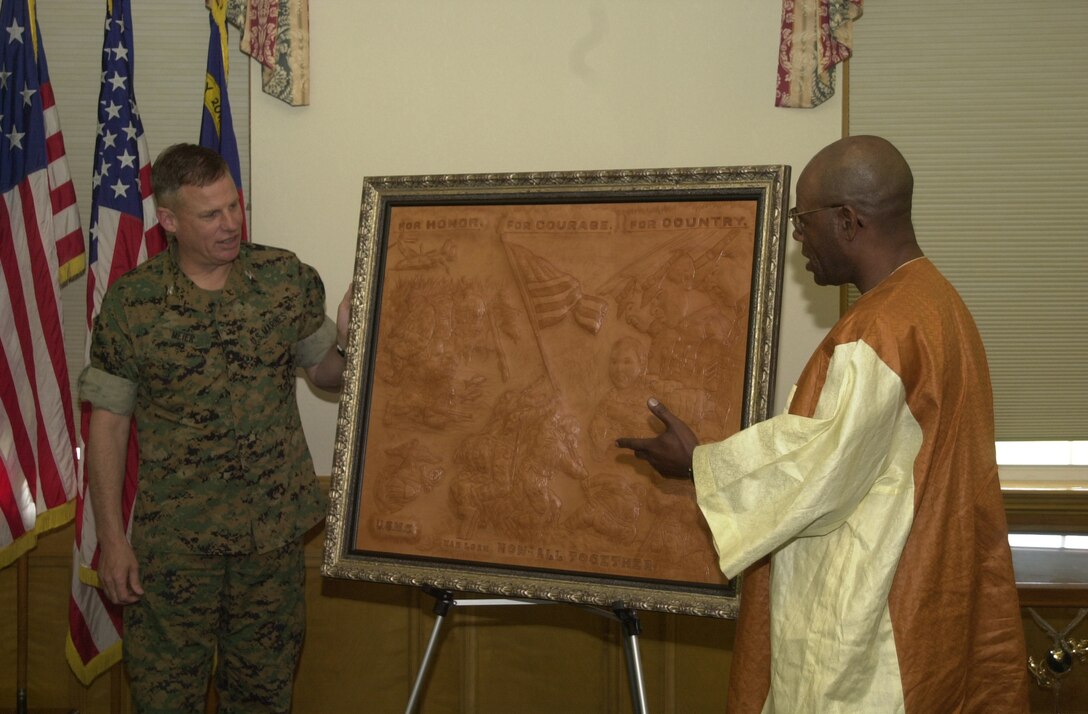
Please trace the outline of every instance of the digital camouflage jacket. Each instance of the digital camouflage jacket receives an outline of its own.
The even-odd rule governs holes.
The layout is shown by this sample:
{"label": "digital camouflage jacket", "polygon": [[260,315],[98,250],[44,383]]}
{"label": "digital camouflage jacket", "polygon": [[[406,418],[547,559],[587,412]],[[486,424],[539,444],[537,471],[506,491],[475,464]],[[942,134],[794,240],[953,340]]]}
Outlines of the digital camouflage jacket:
{"label": "digital camouflage jacket", "polygon": [[138,553],[184,551],[212,554],[265,552],[298,537],[323,518],[324,504],[301,425],[295,392],[296,368],[317,364],[335,341],[335,328],[324,312],[324,289],[318,274],[287,251],[244,243],[224,288],[216,293],[198,288],[178,267],[174,241],[168,249],[117,280],[107,292],[92,333],[89,365],[80,377],[80,398],[99,408],[135,417],[141,457],[131,540]]}

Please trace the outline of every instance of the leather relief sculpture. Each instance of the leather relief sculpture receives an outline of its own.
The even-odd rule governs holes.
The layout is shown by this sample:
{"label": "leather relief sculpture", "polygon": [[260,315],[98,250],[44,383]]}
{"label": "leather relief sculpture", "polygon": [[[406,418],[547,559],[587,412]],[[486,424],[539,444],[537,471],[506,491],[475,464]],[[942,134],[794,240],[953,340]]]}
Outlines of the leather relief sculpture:
{"label": "leather relief sculpture", "polygon": [[743,167],[657,171],[379,178],[366,180],[357,259],[349,365],[340,416],[324,574],[515,596],[727,616],[736,614],[736,589],[723,575],[689,483],[664,480],[613,445],[618,436],[652,432],[644,403],[654,395],[695,428],[702,440],[719,440],[766,416],[772,387],[787,167]]}

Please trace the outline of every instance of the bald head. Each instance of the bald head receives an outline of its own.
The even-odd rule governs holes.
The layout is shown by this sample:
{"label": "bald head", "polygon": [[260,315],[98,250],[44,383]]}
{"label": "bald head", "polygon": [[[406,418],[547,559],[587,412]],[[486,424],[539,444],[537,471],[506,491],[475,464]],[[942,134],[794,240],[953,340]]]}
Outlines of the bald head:
{"label": "bald head", "polygon": [[852,136],[833,143],[821,150],[807,165],[798,180],[797,205],[800,212],[824,211],[807,217],[803,230],[795,231],[795,237],[802,241],[804,254],[809,257],[818,284],[854,283],[863,292],[878,283],[898,266],[923,254],[917,242],[911,218],[913,177],[909,166],[900,152],[887,140],[874,136]]}
{"label": "bald head", "polygon": [[820,204],[847,204],[853,206],[861,215],[884,224],[905,219],[909,221],[913,189],[913,175],[904,157],[891,143],[879,136],[849,136],[822,149],[809,163],[801,176],[811,178],[810,187],[820,196]]}

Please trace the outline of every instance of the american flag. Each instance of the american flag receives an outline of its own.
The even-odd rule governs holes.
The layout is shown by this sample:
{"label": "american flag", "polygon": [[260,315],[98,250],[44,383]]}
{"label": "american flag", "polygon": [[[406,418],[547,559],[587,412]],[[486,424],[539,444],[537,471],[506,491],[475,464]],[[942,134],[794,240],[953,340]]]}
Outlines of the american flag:
{"label": "american flag", "polygon": [[243,220],[242,231],[242,241],[248,240],[248,232],[245,220],[245,203],[238,146],[234,130],[228,94],[227,79],[229,64],[226,21],[227,0],[208,0],[210,32],[205,83],[204,103],[199,141],[200,145],[216,150],[229,165],[233,180],[238,188]]}
{"label": "american flag", "polygon": [[83,238],[40,33],[35,19],[33,2],[22,0],[0,4],[0,193],[4,199],[0,203],[0,568],[12,562],[35,544],[37,534],[71,520],[76,487],[75,432],[71,394],[61,326],[60,284],[83,271]]}
{"label": "american flag", "polygon": [[603,325],[607,312],[607,301],[599,297],[583,293],[581,283],[573,276],[560,270],[547,260],[518,245],[507,244],[517,272],[523,283],[528,306],[538,328],[545,328],[559,323],[568,314],[573,314],[577,323],[592,334],[597,334]]}
{"label": "american flag", "polygon": [[[87,325],[89,333],[105,292],[115,279],[165,248],[165,235],[157,221],[151,183],[151,162],[133,90],[133,41],[131,12],[128,0],[107,1],[92,192],[89,272],[87,290]],[[96,588],[99,551],[93,511],[88,492],[86,472],[82,472],[77,502],[75,550],[69,617],[68,663],[85,684],[120,660],[121,612]],[[137,483],[138,449],[134,422],[129,440],[122,507],[125,522],[130,524]],[[82,433],[85,441],[89,416],[89,405],[83,404]]]}

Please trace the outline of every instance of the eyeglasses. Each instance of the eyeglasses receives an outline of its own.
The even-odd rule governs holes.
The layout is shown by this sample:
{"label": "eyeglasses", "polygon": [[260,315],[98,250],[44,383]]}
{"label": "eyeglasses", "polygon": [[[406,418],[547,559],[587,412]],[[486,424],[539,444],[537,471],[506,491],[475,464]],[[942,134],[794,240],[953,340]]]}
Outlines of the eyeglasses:
{"label": "eyeglasses", "polygon": [[799,212],[797,211],[796,207],[792,208],[788,211],[789,218],[795,230],[802,233],[804,229],[800,217],[808,214],[835,209],[841,208],[845,205],[842,204],[822,207]]}

